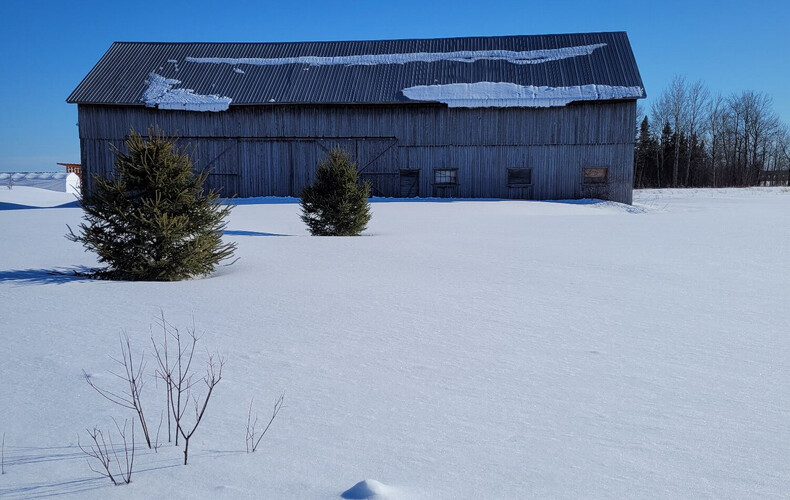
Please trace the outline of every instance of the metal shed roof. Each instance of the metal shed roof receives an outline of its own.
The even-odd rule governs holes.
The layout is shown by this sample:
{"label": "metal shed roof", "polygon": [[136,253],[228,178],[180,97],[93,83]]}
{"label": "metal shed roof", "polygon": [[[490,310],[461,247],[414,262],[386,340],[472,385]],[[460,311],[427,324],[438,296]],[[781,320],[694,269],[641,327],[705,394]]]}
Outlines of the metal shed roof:
{"label": "metal shed roof", "polygon": [[502,85],[557,89],[588,86],[637,89],[637,93],[624,95],[602,93],[593,99],[645,97],[644,88],[626,32],[576,34],[364,41],[260,43],[191,43],[115,42],[66,100],[71,103],[90,104],[146,105],[146,96],[171,90],[181,96],[204,98],[216,95],[229,101],[231,105],[250,105],[294,103],[331,104],[335,103],[362,104],[411,102],[406,89],[489,82]]}

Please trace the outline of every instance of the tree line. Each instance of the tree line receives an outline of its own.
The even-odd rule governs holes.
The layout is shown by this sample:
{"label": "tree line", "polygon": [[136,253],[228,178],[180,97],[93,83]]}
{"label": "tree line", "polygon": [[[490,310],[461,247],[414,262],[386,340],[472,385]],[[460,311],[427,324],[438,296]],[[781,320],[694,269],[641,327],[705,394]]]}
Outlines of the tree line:
{"label": "tree line", "polygon": [[779,119],[770,96],[761,92],[745,91],[727,96],[713,95],[702,81],[689,83],[684,76],[675,76],[668,87],[652,105],[648,113],[638,112],[634,168],[634,186],[639,188],[686,187],[728,187],[757,185],[765,178],[765,172],[790,170],[790,127]]}

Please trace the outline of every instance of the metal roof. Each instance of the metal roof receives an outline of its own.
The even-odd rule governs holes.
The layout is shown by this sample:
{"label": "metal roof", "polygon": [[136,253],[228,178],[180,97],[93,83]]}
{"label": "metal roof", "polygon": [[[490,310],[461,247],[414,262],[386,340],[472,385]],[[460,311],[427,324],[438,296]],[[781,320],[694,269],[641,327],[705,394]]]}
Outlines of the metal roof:
{"label": "metal roof", "polygon": [[[416,86],[485,82],[505,82],[527,86],[570,87],[590,84],[640,88],[644,97],[644,88],[626,32],[603,32],[578,34],[360,41],[259,43],[205,43],[115,42],[66,100],[71,103],[92,104],[145,105],[142,99],[151,72],[167,79],[179,80],[178,88],[192,89],[195,94],[227,96],[232,99],[231,105],[244,105],[296,103],[389,103],[410,102],[403,94],[403,89]],[[470,51],[538,51],[535,61],[517,63],[504,57],[468,57],[446,53]],[[591,46],[588,54],[540,59],[540,53]],[[361,57],[368,57],[367,63],[354,63]],[[219,58],[232,62],[210,62]],[[388,57],[396,62],[386,63]]]}

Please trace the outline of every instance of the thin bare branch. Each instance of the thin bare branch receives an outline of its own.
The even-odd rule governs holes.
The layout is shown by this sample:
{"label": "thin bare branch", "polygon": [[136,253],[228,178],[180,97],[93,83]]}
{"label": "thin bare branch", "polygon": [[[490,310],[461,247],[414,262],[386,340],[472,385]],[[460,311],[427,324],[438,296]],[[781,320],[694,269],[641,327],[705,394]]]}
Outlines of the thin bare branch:
{"label": "thin bare branch", "polygon": [[[163,340],[159,344],[152,338],[154,352],[158,365],[156,376],[164,381],[167,387],[168,411],[175,423],[176,433],[176,446],[179,442],[179,435],[184,441],[184,464],[187,465],[189,441],[197,429],[204,416],[214,388],[222,378],[222,369],[224,365],[224,359],[215,360],[214,356],[209,355],[205,376],[201,379],[194,377],[191,370],[197,343],[199,339],[194,324],[188,329],[183,337],[181,332],[167,322],[162,314],[160,321],[163,331]],[[200,380],[206,385],[206,395],[202,397],[192,393]],[[184,417],[190,404],[194,409],[194,419],[191,426],[187,426]],[[175,345],[175,353],[170,354],[168,343],[168,337]]]}
{"label": "thin bare branch", "polygon": [[119,484],[113,475],[110,469],[110,465],[111,459],[103,433],[98,428],[94,427],[92,432],[86,429],[86,431],[93,442],[86,450],[81,444],[78,437],[78,446],[85,455],[99,462],[100,467],[95,469],[90,459],[87,460],[90,470],[109,479],[115,485]]}
{"label": "thin bare branch", "polygon": [[251,425],[250,423],[253,401],[251,400],[247,421],[246,443],[247,453],[255,452],[262,439],[283,407],[284,397],[284,392],[275,400],[271,417],[267,424],[260,434],[261,435],[257,435],[256,427],[258,420],[257,413]]}

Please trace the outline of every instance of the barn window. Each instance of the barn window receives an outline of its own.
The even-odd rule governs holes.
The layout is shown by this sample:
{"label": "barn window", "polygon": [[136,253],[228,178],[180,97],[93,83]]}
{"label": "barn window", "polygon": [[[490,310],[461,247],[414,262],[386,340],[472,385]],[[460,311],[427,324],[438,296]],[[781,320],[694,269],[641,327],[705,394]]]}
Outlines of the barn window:
{"label": "barn window", "polygon": [[603,184],[607,183],[608,172],[608,168],[604,167],[597,167],[593,168],[583,168],[583,180],[584,184]]}
{"label": "barn window", "polygon": [[458,169],[434,169],[434,184],[441,185],[458,185]]}
{"label": "barn window", "polygon": [[507,181],[508,187],[520,187],[532,185],[532,168],[509,168],[507,171]]}

